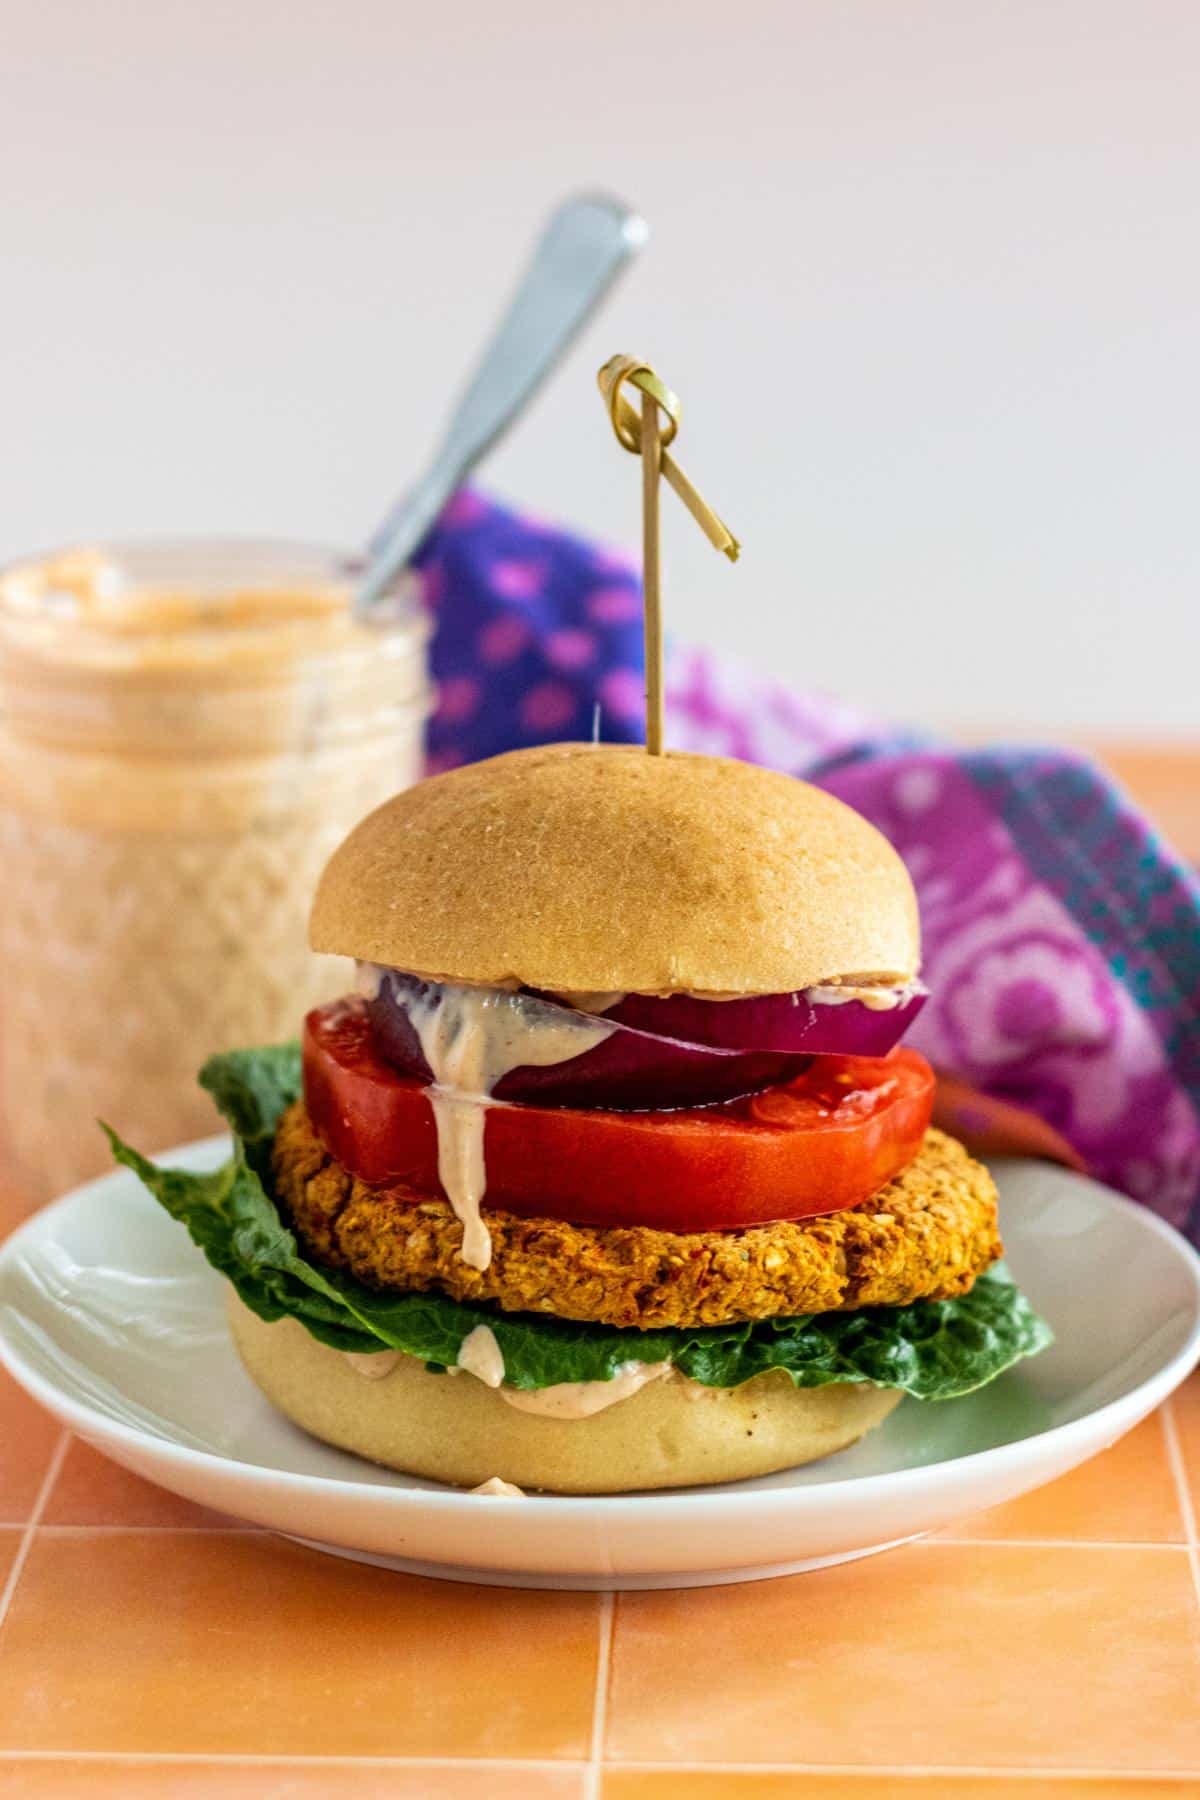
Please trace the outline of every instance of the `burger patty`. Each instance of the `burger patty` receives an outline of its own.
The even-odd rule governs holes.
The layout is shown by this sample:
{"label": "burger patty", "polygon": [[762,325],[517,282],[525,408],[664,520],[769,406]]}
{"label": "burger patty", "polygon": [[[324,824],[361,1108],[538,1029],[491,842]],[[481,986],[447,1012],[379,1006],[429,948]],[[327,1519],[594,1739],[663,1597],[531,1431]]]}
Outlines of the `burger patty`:
{"label": "burger patty", "polygon": [[951,1297],[968,1292],[977,1276],[1002,1254],[993,1179],[955,1139],[931,1128],[915,1160],[867,1202],[846,1211],[742,1230],[681,1234],[634,1226],[602,1228],[486,1210],[494,1253],[488,1270],[474,1270],[461,1261],[462,1228],[446,1199],[400,1187],[373,1189],[352,1176],[325,1152],[301,1100],[280,1121],[272,1158],[278,1191],[295,1232],[314,1256],[383,1291],[440,1291],[457,1300],[491,1302],[508,1311],[546,1313],[572,1320],[638,1328],[707,1325]]}

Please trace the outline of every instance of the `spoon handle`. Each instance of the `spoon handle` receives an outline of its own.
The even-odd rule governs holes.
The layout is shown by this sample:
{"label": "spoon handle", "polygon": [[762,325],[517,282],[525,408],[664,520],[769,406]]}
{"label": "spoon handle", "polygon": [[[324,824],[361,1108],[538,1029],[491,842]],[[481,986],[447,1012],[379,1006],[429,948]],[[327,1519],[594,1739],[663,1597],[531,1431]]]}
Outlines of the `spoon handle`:
{"label": "spoon handle", "polygon": [[532,261],[453,415],[430,469],[392,510],[369,540],[367,569],[356,597],[356,613],[366,615],[398,571],[409,561],[464,478],[527,403],[628,260],[645,242],[649,232],[643,220],[616,198],[591,194],[571,197],[552,214],[535,249]]}

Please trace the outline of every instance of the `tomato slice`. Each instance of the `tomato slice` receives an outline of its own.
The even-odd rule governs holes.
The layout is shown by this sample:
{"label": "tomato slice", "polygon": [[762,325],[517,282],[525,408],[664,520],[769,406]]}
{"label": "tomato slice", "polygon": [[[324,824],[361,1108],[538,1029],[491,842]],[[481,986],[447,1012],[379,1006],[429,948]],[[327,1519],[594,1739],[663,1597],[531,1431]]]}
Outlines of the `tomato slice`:
{"label": "tomato slice", "polygon": [[[918,1052],[900,1048],[885,1058],[818,1057],[797,1080],[752,1096],[698,1109],[638,1113],[574,1110],[495,1102],[487,1108],[485,1125],[486,1207],[601,1226],[639,1225],[677,1232],[722,1230],[843,1210],[868,1198],[913,1159],[929,1123],[934,1093],[934,1073]],[[386,1063],[374,1049],[364,1008],[353,1000],[318,1009],[307,1016],[302,1041],[307,1110],[326,1149],[343,1167],[370,1185],[439,1193],[437,1129],[425,1087]]]}

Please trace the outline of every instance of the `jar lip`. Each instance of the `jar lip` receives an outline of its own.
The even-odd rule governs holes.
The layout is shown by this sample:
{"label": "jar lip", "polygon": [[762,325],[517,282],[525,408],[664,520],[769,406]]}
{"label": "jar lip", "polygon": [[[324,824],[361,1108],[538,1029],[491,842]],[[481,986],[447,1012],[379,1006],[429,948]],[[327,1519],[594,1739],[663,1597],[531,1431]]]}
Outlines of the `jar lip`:
{"label": "jar lip", "polygon": [[[167,535],[90,541],[20,558],[0,567],[0,622],[52,630],[57,624],[118,641],[168,635],[224,635],[312,621],[333,624],[349,619],[348,603],[356,578],[365,566],[363,555],[314,541],[244,535]],[[379,627],[411,625],[419,610],[420,578],[408,568],[399,573],[385,599]]]}

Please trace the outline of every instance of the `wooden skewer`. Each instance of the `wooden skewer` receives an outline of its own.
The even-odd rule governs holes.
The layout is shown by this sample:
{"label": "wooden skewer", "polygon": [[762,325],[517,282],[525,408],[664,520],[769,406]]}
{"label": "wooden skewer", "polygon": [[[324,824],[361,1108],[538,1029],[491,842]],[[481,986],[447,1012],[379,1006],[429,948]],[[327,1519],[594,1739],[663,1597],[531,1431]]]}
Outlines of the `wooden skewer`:
{"label": "wooden skewer", "polygon": [[[680,412],[679,401],[649,366],[633,356],[616,356],[604,365],[597,376],[615,434],[625,449],[642,457],[646,746],[650,755],[664,753],[663,638],[660,556],[660,478],[664,476],[715,546],[733,561],[738,559],[740,544],[691,483],[666,448],[676,436]],[[641,395],[640,415],[622,389],[627,380]],[[660,424],[660,410],[666,423]]]}
{"label": "wooden skewer", "polygon": [[662,474],[702,528],[714,547],[725,554],[730,561],[737,561],[740,553],[740,544],[717,514],[708,506],[673,457],[665,450],[661,455]]}
{"label": "wooden skewer", "polygon": [[646,731],[646,748],[651,755],[662,755],[664,731],[663,656],[660,559],[660,476],[662,452],[656,400],[648,393],[643,393],[641,401],[641,442],[643,513],[643,559]]}

